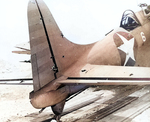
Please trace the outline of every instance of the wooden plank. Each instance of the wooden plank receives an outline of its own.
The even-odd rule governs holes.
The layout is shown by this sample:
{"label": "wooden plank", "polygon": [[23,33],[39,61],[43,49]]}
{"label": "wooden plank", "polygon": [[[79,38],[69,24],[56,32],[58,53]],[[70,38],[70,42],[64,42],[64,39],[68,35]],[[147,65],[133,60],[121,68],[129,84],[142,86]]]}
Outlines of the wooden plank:
{"label": "wooden plank", "polygon": [[[134,86],[99,86],[97,90],[88,94],[88,97],[84,96],[77,96],[77,98],[71,100],[69,106],[67,102],[65,107],[70,108],[78,103],[79,104],[83,102],[86,100],[88,101],[91,97],[97,94],[98,95],[103,94],[101,99],[95,101],[91,104],[83,108],[81,108],[74,112],[70,113],[67,115],[62,117],[62,121],[67,121],[67,122],[71,121],[75,121],[79,119],[81,119],[81,122],[83,122],[82,118],[84,118],[85,121],[87,121],[91,122],[89,118],[88,117],[93,114],[97,111],[98,111],[106,107],[107,106],[111,105],[119,100],[124,98],[128,96],[130,94],[144,87]],[[134,96],[132,97],[136,97],[138,96]],[[65,113],[65,108],[64,111]]]}
{"label": "wooden plank", "polygon": [[[89,120],[92,121],[97,121],[103,118],[116,111],[125,106],[129,104],[138,98],[136,97],[128,97],[124,98],[120,100],[119,100],[113,104],[112,104],[108,106],[103,109],[102,109],[99,111],[98,111],[92,115],[86,118],[89,122]],[[75,122],[78,122],[83,121],[81,120],[77,121]]]}
{"label": "wooden plank", "polygon": [[[148,91],[150,91],[150,87],[149,86],[142,89],[146,89],[146,91],[144,90],[137,91],[139,92],[144,96],[140,96],[139,99],[138,99],[130,104],[121,109],[110,115],[98,121],[101,122],[110,122],[108,121],[115,122],[129,122],[137,116],[143,112],[147,109],[150,108],[150,95]],[[134,93],[134,94],[130,95],[133,96],[135,94],[137,96],[137,94]],[[144,94],[141,92],[145,92]]]}

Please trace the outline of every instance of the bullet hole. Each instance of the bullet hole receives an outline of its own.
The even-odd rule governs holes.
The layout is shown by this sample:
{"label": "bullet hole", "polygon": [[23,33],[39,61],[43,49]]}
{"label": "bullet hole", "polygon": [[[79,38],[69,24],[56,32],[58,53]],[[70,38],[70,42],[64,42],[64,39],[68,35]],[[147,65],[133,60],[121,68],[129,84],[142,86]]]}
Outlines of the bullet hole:
{"label": "bullet hole", "polygon": [[132,76],[133,74],[132,73],[128,76]]}
{"label": "bullet hole", "polygon": [[63,33],[61,33],[62,39],[64,37]]}
{"label": "bullet hole", "polygon": [[81,71],[81,72],[85,72],[87,70],[84,69],[82,70]]}

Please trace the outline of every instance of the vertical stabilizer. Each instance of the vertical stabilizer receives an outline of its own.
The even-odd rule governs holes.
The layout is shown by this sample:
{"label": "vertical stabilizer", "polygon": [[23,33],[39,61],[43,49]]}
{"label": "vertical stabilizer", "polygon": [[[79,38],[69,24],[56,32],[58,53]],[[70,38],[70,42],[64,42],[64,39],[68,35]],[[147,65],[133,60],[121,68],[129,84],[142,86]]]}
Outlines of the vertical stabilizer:
{"label": "vertical stabilizer", "polygon": [[29,28],[30,38],[31,56],[33,75],[34,89],[35,91],[39,89],[45,85],[46,84],[62,75],[65,70],[66,70],[73,64],[90,48],[91,48],[91,45],[78,45],[71,42],[66,39],[61,32],[56,23],[52,15],[49,10],[45,4],[42,0],[30,0],[28,7],[28,18]]}

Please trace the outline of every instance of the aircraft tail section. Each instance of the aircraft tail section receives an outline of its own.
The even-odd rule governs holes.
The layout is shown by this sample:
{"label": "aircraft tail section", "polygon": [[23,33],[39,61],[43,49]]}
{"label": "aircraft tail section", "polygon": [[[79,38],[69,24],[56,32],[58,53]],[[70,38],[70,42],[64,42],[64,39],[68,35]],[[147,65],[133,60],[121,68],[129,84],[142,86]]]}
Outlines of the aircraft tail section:
{"label": "aircraft tail section", "polygon": [[84,46],[75,44],[69,41],[64,37],[56,23],[52,15],[49,10],[45,4],[42,0],[30,0],[28,7],[28,18],[29,28],[30,38],[31,56],[32,70],[34,87],[34,91],[36,91],[51,81],[59,77],[73,64],[83,55],[83,52],[87,51],[92,46],[90,45]]}

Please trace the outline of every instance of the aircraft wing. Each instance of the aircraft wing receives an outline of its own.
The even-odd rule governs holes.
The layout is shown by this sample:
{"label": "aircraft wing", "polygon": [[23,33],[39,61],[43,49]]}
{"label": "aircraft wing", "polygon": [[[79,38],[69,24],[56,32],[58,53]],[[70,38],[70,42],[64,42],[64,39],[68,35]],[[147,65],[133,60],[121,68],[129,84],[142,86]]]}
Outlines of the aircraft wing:
{"label": "aircraft wing", "polygon": [[66,84],[74,83],[78,84],[82,84],[99,85],[147,85],[149,84],[150,86],[150,68],[146,67],[137,67],[115,66],[97,65],[92,65],[88,64],[84,66],[80,72],[80,76],[73,76],[73,75],[67,78],[67,80],[58,81],[59,83]]}
{"label": "aircraft wing", "polygon": [[17,51],[12,51],[12,53],[23,54],[31,54],[30,51],[19,50]]}
{"label": "aircraft wing", "polygon": [[30,51],[30,46],[29,42],[25,42],[27,43],[23,43],[16,45],[16,48],[22,49],[28,51]]}
{"label": "aircraft wing", "polygon": [[[0,79],[0,84],[3,85],[1,84],[10,85],[33,85],[32,80],[34,79],[30,78],[12,78],[14,79],[10,78],[12,79],[8,78],[10,79]],[[28,81],[29,81],[29,82],[28,83]]]}
{"label": "aircraft wing", "polygon": [[13,51],[12,52],[12,53],[23,54],[31,54],[30,50],[30,46],[29,42],[25,43],[22,43],[15,46],[17,48],[21,50]]}

